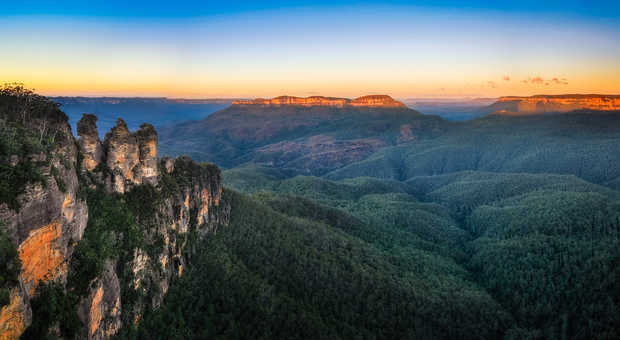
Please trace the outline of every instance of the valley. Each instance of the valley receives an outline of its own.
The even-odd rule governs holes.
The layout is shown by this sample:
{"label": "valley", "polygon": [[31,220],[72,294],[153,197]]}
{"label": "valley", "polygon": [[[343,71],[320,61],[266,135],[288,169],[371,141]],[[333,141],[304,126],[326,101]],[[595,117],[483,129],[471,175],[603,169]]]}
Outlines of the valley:
{"label": "valley", "polygon": [[332,1],[33,1],[9,1],[0,6],[0,253],[0,340],[620,340],[620,1]]}
{"label": "valley", "polygon": [[[4,337],[31,339],[49,337],[101,339],[270,338],[391,338],[434,339],[615,338],[619,329],[620,208],[619,174],[620,116],[615,112],[582,111],[553,115],[510,116],[495,114],[464,122],[450,122],[439,117],[423,115],[382,95],[362,100],[280,98],[236,103],[204,119],[157,130],[147,123],[134,130],[120,118],[101,141],[97,115],[85,114],[77,124],[77,138],[73,138],[67,117],[52,101],[25,90],[7,88],[0,99],[2,149],[2,252],[7,274],[1,284],[0,328]],[[213,163],[197,163],[182,153]]]}
{"label": "valley", "polygon": [[[263,135],[261,130],[246,129],[244,148],[235,149],[237,139],[228,134],[239,126],[218,126],[215,140],[227,142],[230,148],[246,154],[223,173],[224,185],[247,195],[264,209],[284,215],[292,226],[300,221],[316,223],[313,239],[326,237],[317,234],[335,231],[360,241],[414,282],[400,283],[423,295],[404,300],[426,301],[413,309],[437,312],[430,317],[411,311],[410,318],[399,323],[408,326],[372,329],[368,311],[348,321],[340,320],[336,324],[307,327],[326,331],[320,334],[289,333],[293,328],[260,328],[260,319],[274,317],[271,311],[255,311],[248,327],[246,336],[265,337],[275,334],[296,337],[329,338],[382,335],[388,338],[465,338],[474,337],[515,339],[532,338],[591,338],[611,336],[619,324],[617,318],[602,320],[599,315],[615,315],[619,293],[616,286],[620,222],[620,194],[617,190],[620,136],[620,114],[613,112],[579,110],[568,114],[515,116],[493,114],[467,122],[453,123],[408,111],[352,112],[341,109],[340,114],[357,118],[356,131],[368,132],[363,138],[385,141],[355,160],[342,155],[352,155],[347,127],[315,107],[318,127],[310,131],[276,125]],[[304,297],[291,287],[304,286],[302,292],[326,293],[311,279],[284,284],[260,267],[246,267],[260,256],[232,246],[242,242],[234,227],[217,236],[230,241],[227,253],[256,285],[265,285],[298,302]],[[269,122],[271,114],[286,122],[309,121],[307,109],[295,104],[261,104],[259,112],[233,107],[217,114],[236,116],[239,121],[250,125],[254,114]],[[199,284],[190,280],[169,304],[162,317],[174,319],[173,308],[191,308],[191,298]],[[290,259],[290,255],[314,253],[297,244],[297,250],[288,253],[287,261],[302,261],[292,272],[310,273],[340,271],[322,266],[317,269],[302,259]],[[479,319],[467,321],[469,330],[463,333],[458,323],[464,312],[453,310],[461,305],[475,309]],[[238,228],[272,223],[276,216],[244,222]],[[277,238],[259,248],[280,249],[289,245]],[[445,318],[451,321],[439,327],[447,333],[438,333],[428,322]],[[409,134],[417,137],[403,141],[401,126],[416,126]],[[445,307],[432,307],[431,301],[450,299]],[[325,320],[330,311],[322,311],[317,303],[318,320]],[[390,116],[395,125],[381,125],[383,115]],[[214,329],[230,329],[228,321],[221,320]],[[229,300],[221,311],[236,313]],[[220,280],[201,271],[200,280]],[[339,327],[354,323],[355,334]],[[347,255],[359,259],[361,267],[368,255]],[[210,296],[205,303],[221,303],[218,297]],[[473,287],[473,291],[452,291],[457,287]],[[274,255],[264,254],[263,263],[270,263]],[[415,281],[434,283],[417,288]],[[380,307],[376,301],[360,309]],[[213,265],[211,259],[203,258],[205,267]],[[407,308],[394,300],[392,308]],[[390,264],[381,264],[381,271],[389,271]],[[181,328],[193,334],[196,326]],[[328,158],[340,149],[335,162]],[[339,303],[327,294],[330,305]],[[391,324],[386,319],[375,324]],[[354,287],[358,294],[366,289]],[[197,157],[212,157],[198,152]],[[372,298],[363,294],[356,299]],[[415,334],[405,332],[414,328]]]}

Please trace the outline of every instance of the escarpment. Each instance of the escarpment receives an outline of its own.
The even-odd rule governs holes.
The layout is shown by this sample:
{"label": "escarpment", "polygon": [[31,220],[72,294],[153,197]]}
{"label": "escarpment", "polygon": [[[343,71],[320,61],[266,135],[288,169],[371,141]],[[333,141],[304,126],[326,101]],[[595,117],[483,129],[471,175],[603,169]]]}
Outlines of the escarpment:
{"label": "escarpment", "polygon": [[[17,339],[23,334],[29,338],[40,338],[52,335],[64,338],[107,339],[126,327],[130,329],[139,323],[145,310],[159,307],[173,280],[181,275],[192,259],[192,242],[197,242],[228,223],[230,206],[221,200],[222,186],[219,169],[213,164],[198,164],[187,157],[159,159],[157,155],[157,133],[151,125],[143,124],[137,132],[130,132],[121,118],[101,143],[98,136],[95,115],[84,115],[77,127],[78,139],[73,138],[66,116],[51,102],[32,93],[15,91],[0,94],[0,134],[2,146],[0,156],[4,170],[16,172],[11,184],[6,177],[0,178],[2,187],[12,187],[10,191],[0,197],[0,232],[7,235],[16,250],[15,262],[20,263],[18,276],[4,288],[8,293],[9,301],[0,305],[0,339]],[[50,316],[41,306],[50,306],[52,300],[67,310]]]}
{"label": "escarpment", "polygon": [[39,96],[18,89],[13,93],[0,93],[0,116],[0,142],[2,146],[0,153],[2,198],[0,202],[0,232],[8,234],[16,249],[21,268],[14,286],[5,288],[10,291],[10,302],[0,308],[0,339],[16,339],[31,323],[33,318],[30,302],[42,281],[65,284],[68,274],[67,262],[84,233],[88,217],[86,201],[79,195],[79,181],[74,166],[78,151],[65,115],[54,104]]}
{"label": "escarpment", "polygon": [[237,100],[233,102],[233,105],[264,105],[281,106],[285,105],[300,106],[314,106],[351,107],[372,107],[395,108],[402,108],[406,107],[403,103],[395,100],[391,97],[387,95],[370,95],[353,99],[317,96],[313,96],[305,98],[290,96],[281,96],[270,99],[266,99],[260,98],[252,100]]}
{"label": "escarpment", "polygon": [[551,113],[564,113],[579,110],[612,111],[616,111],[620,110],[620,96],[616,95],[600,95],[596,94],[588,95],[569,95],[539,95],[527,97],[518,97],[512,96],[502,97],[494,104],[490,106],[493,112],[513,114],[528,114]]}

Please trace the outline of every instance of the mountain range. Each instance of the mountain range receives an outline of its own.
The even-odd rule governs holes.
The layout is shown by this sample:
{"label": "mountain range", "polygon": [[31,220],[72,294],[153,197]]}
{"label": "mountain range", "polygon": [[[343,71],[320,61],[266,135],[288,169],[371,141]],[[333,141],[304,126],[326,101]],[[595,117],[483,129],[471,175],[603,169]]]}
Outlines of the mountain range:
{"label": "mountain range", "polygon": [[83,113],[97,114],[100,131],[102,139],[106,131],[114,126],[118,118],[124,117],[130,129],[138,129],[143,122],[147,121],[158,127],[189,120],[197,120],[202,119],[214,112],[229,106],[234,99],[185,99],[163,98],[146,98],[138,97],[134,98],[120,97],[50,97],[51,100],[61,105],[61,109],[68,115],[70,123],[76,133],[75,128]]}
{"label": "mountain range", "polygon": [[[620,162],[620,116],[616,110],[604,111],[608,97],[511,98],[489,105],[510,110],[540,110],[534,114],[494,113],[458,123],[420,113],[385,95],[354,99],[323,97],[240,100],[200,120],[179,123],[158,129],[145,121],[135,128],[118,118],[102,139],[97,115],[83,114],[75,126],[75,138],[68,117],[57,103],[17,86],[0,91],[0,298],[0,336],[4,339],[219,339],[276,338],[331,339],[612,339],[620,337]],[[573,108],[577,99],[594,106],[551,115],[546,108]]]}
{"label": "mountain range", "polygon": [[538,95],[527,97],[513,97],[515,96],[500,97],[497,102],[484,109],[485,112],[495,112],[501,114],[530,114],[553,113],[565,113],[580,110],[607,111],[616,111],[620,110],[620,95],[582,94],[568,94],[566,95]]}
{"label": "mountain range", "polygon": [[[272,100],[238,101],[200,121],[181,123],[160,130],[160,144],[163,152],[172,155],[187,154],[198,160],[212,161],[224,167],[233,167],[249,162],[262,164],[299,173],[339,178],[369,174],[402,180],[415,175],[432,175],[461,170],[519,171],[540,172],[554,166],[558,172],[582,176],[599,182],[613,180],[620,175],[616,169],[617,155],[604,153],[604,159],[596,158],[601,152],[592,152],[593,148],[604,148],[617,131],[616,97],[612,96],[566,96],[506,97],[484,108],[489,114],[481,118],[462,122],[451,122],[435,116],[423,115],[386,96],[374,96],[381,99],[369,106],[353,106],[345,103],[362,102],[364,98],[353,100],[321,97],[299,98],[283,96]],[[549,114],[553,108],[576,109],[573,114],[562,116]],[[513,115],[527,114],[523,118],[507,119],[509,109],[515,111]],[[586,165],[593,162],[609,171],[604,172]],[[560,149],[564,150],[561,156],[571,160],[559,162],[555,155],[560,156]],[[546,115],[527,111],[533,106]],[[542,141],[553,140],[553,143],[535,144],[537,140]]]}

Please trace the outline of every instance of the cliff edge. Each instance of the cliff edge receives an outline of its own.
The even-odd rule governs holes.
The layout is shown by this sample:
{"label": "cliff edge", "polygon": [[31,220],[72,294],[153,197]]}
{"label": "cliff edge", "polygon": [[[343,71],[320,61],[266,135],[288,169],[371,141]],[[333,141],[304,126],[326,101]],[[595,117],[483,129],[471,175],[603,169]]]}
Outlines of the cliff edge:
{"label": "cliff edge", "polygon": [[219,168],[212,164],[198,164],[187,157],[159,159],[157,155],[157,133],[151,125],[144,123],[137,132],[130,132],[121,118],[102,143],[98,138],[95,115],[84,115],[77,127],[79,139],[74,139],[66,116],[54,103],[23,88],[4,88],[0,94],[0,159],[2,167],[0,206],[0,236],[7,241],[7,253],[14,254],[10,267],[16,269],[14,277],[0,281],[0,294],[7,297],[0,300],[0,339],[59,337],[63,338],[108,339],[124,327],[135,327],[146,309],[158,308],[172,281],[181,275],[192,259],[191,244],[216,231],[218,227],[228,224],[230,206],[222,200],[222,185]]}
{"label": "cliff edge", "polygon": [[264,99],[260,98],[251,100],[239,100],[233,101],[233,105],[262,105],[266,106],[270,105],[275,106],[282,106],[286,105],[297,106],[312,106],[351,107],[373,107],[396,108],[402,108],[407,107],[402,103],[395,100],[391,97],[387,95],[370,95],[353,99],[317,96],[313,96],[305,98],[290,96],[281,96],[270,99]]}
{"label": "cliff edge", "polygon": [[607,111],[616,111],[620,110],[620,95],[581,94],[568,94],[566,95],[538,95],[527,97],[518,97],[514,96],[500,97],[497,102],[487,108],[488,111],[503,114],[528,114],[551,113],[565,113],[580,110]]}

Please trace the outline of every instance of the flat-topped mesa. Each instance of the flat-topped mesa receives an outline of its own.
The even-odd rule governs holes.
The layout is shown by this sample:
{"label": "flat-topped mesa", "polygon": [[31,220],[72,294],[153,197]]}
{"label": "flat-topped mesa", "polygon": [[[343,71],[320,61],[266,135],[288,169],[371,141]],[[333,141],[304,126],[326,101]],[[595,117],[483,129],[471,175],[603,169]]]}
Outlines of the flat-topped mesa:
{"label": "flat-topped mesa", "polygon": [[367,96],[359,97],[350,102],[349,105],[353,106],[374,107],[389,107],[393,108],[398,107],[407,107],[403,103],[395,100],[391,97],[387,95],[369,95]]}
{"label": "flat-topped mesa", "polygon": [[538,95],[527,97],[508,96],[499,98],[497,104],[504,105],[508,105],[505,111],[520,113],[535,113],[558,112],[568,112],[578,110],[587,110],[610,111],[620,110],[620,95],[581,94],[568,94],[566,95]]}
{"label": "flat-topped mesa", "polygon": [[360,107],[386,107],[393,108],[406,106],[402,103],[395,100],[389,96],[385,95],[371,95],[369,96],[360,97],[353,100],[345,98],[328,97],[318,96],[313,96],[305,98],[290,96],[281,96],[270,99],[265,99],[261,98],[250,100],[239,100],[233,101],[233,105],[252,105],[275,106],[283,106],[287,105],[296,106],[320,106],[343,107],[347,106]]}
{"label": "flat-topped mesa", "polygon": [[313,96],[305,98],[289,96],[280,96],[272,99],[266,99],[260,98],[252,100],[239,100],[233,101],[233,105],[266,105],[281,106],[285,105],[300,106],[326,106],[343,107],[351,100],[344,98],[335,98],[319,96]]}

